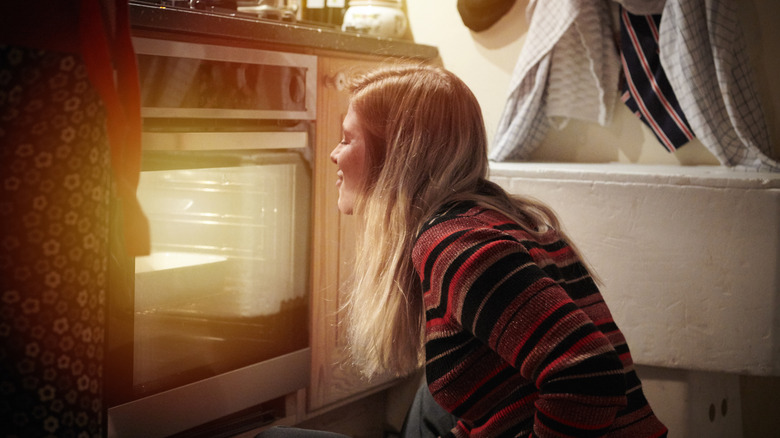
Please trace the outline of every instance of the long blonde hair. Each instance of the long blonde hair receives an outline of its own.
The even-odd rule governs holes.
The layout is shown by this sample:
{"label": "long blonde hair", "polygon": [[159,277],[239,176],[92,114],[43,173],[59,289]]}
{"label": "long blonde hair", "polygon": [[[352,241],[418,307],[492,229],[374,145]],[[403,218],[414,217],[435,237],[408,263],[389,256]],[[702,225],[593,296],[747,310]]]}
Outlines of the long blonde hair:
{"label": "long blonde hair", "polygon": [[428,66],[380,68],[353,81],[351,104],[366,138],[368,181],[356,200],[355,209],[361,228],[358,237],[354,276],[346,306],[349,342],[352,358],[368,377],[378,373],[407,374],[418,368],[423,362],[424,312],[420,281],[412,263],[412,249],[423,222],[445,204],[455,200],[472,200],[508,215],[531,233],[542,233],[549,227],[560,229],[557,218],[551,210],[537,201],[508,195],[504,190],[488,180],[487,140],[481,110],[475,96],[459,78],[444,69]]}

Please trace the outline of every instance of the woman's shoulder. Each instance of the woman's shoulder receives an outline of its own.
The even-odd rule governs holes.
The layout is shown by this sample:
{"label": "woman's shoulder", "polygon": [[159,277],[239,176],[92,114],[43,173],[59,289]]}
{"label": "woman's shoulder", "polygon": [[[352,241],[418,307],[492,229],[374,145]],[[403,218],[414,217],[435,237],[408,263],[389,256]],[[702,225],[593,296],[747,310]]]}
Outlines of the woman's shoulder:
{"label": "woman's shoulder", "polygon": [[455,201],[443,205],[423,223],[418,235],[418,239],[423,236],[431,233],[433,229],[438,234],[444,232],[452,232],[481,225],[481,217],[486,210],[473,201]]}
{"label": "woman's shoulder", "polygon": [[499,212],[472,201],[460,201],[450,203],[443,206],[423,224],[416,240],[413,251],[416,255],[429,253],[436,247],[455,242],[469,242],[474,243],[478,240],[489,240],[497,238],[511,240],[518,240],[513,230],[522,231],[517,223]]}
{"label": "woman's shoulder", "polygon": [[417,255],[430,253],[435,247],[455,241],[463,242],[464,246],[479,245],[487,241],[500,240],[506,242],[513,242],[524,248],[519,250],[531,251],[536,248],[558,249],[566,244],[555,229],[550,228],[542,232],[531,232],[517,222],[508,215],[496,209],[482,205],[474,201],[458,201],[444,205],[424,223],[417,237],[413,251]]}
{"label": "woman's shoulder", "polygon": [[520,229],[521,227],[513,220],[504,214],[494,209],[481,205],[474,201],[455,201],[446,204],[439,208],[437,212],[428,218],[423,224],[419,233],[418,237],[435,230],[436,234],[481,228],[494,228],[498,230]]}

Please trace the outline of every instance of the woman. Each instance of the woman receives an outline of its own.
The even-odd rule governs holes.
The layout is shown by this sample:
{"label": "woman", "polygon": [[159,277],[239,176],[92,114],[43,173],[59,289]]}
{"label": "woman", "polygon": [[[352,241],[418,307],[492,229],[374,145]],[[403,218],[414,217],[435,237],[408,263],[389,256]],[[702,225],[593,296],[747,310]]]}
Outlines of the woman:
{"label": "woman", "polygon": [[378,373],[407,374],[424,364],[428,387],[437,403],[460,419],[451,436],[557,436],[664,437],[667,429],[655,416],[645,398],[623,335],[617,328],[594,281],[574,246],[567,240],[553,212],[539,202],[511,196],[486,179],[488,170],[486,134],[479,105],[467,86],[453,74],[441,69],[423,66],[382,69],[363,76],[353,84],[351,103],[343,124],[344,138],[330,156],[338,167],[339,211],[358,216],[360,225],[354,281],[347,310],[351,351],[354,359],[368,377]]}

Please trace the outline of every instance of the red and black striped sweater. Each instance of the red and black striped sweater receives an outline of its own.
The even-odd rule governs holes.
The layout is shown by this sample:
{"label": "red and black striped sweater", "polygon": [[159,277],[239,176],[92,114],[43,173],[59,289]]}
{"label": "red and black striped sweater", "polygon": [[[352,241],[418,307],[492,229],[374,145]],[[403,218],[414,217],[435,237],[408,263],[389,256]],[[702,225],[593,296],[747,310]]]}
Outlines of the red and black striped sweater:
{"label": "red and black striped sweater", "polygon": [[625,340],[615,323],[596,285],[572,249],[552,230],[537,239],[505,216],[472,203],[460,203],[427,221],[415,244],[412,260],[422,281],[426,314],[426,374],[430,391],[437,402],[461,420],[451,434],[457,437],[584,437],[597,436],[641,438],[666,436],[666,428],[655,416],[644,396]]}

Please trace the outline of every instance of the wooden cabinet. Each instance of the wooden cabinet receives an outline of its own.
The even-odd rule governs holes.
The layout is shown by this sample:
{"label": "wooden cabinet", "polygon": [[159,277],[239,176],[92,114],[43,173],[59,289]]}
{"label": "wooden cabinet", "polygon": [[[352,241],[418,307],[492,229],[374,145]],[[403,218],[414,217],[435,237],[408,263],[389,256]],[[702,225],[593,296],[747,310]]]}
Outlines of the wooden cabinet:
{"label": "wooden cabinet", "polygon": [[[316,133],[314,143],[314,184],[311,315],[311,333],[312,365],[308,409],[310,413],[346,403],[392,384],[394,379],[387,377],[377,377],[368,382],[350,362],[346,342],[346,330],[342,309],[346,296],[342,286],[349,280],[352,270],[356,227],[353,216],[340,215],[337,207],[338,191],[335,184],[337,167],[330,159],[330,154],[342,137],[342,123],[348,109],[349,97],[346,83],[350,77],[390,63],[405,62],[398,59],[360,55],[349,55],[337,52],[330,54],[318,53],[318,84]],[[433,64],[440,64],[438,57],[426,61]],[[407,61],[411,63],[421,63],[420,59]]]}
{"label": "wooden cabinet", "polygon": [[341,125],[347,111],[349,95],[344,86],[347,78],[362,71],[367,71],[379,65],[382,60],[365,57],[352,57],[318,56],[318,74],[317,119],[314,146],[314,188],[312,270],[311,336],[312,358],[311,385],[309,391],[309,411],[316,411],[334,404],[348,401],[355,396],[365,393],[386,383],[389,379],[375,379],[369,383],[350,362],[346,347],[345,328],[341,311],[345,298],[342,286],[350,276],[354,241],[354,218],[340,214],[337,208],[338,192],[335,186],[337,167],[330,159],[330,153],[342,137]]}

